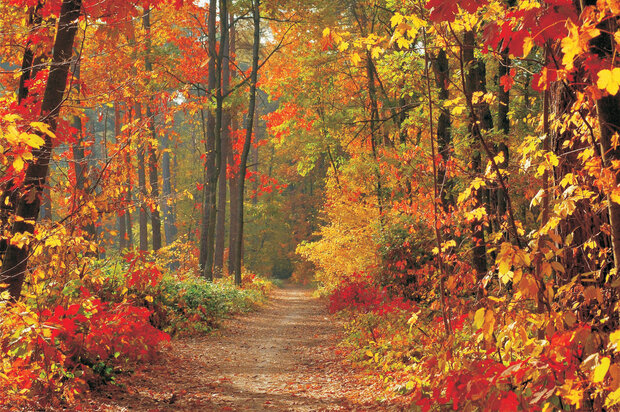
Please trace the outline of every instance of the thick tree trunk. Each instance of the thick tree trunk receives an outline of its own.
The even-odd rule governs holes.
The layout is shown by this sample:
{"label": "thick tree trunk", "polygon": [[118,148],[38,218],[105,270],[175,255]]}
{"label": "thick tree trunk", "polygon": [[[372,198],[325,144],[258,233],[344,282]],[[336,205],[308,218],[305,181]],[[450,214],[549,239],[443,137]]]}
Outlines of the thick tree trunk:
{"label": "thick tree trunk", "polygon": [[[35,77],[37,72],[40,70],[43,56],[39,56],[35,60],[34,55],[32,40],[28,38],[25,45],[25,49],[21,67],[21,72],[17,96],[19,105],[23,104],[29,93],[27,82]],[[19,193],[14,184],[14,180],[10,179],[1,186],[2,195],[0,198],[0,229],[8,228],[9,223],[9,219],[15,212]],[[40,15],[42,3],[38,2],[36,6],[29,8],[29,26],[34,34],[43,21]],[[8,246],[8,239],[0,238],[0,254],[4,254]]]}
{"label": "thick tree trunk", "polygon": [[[451,123],[450,112],[448,108],[439,105],[440,112],[437,123],[437,135],[438,151],[442,158],[442,161],[438,168],[439,197],[442,203],[443,209],[447,211],[454,206],[454,197],[452,193],[453,182],[447,178],[447,173],[446,166],[452,155],[453,148],[452,146]],[[439,95],[440,103],[449,99],[449,64],[445,50],[441,49],[434,60],[434,64],[436,84],[439,89]]]}
{"label": "thick tree trunk", "polygon": [[[63,0],[60,13],[56,38],[54,44],[51,67],[44,94],[41,110],[41,121],[49,125],[51,131],[55,132],[58,118],[67,82],[67,77],[71,62],[73,42],[78,29],[78,21],[82,4],[81,0]],[[40,148],[33,150],[33,160],[29,162],[26,169],[24,183],[17,203],[16,220],[11,230],[12,234],[23,233],[32,234],[38,217],[41,193],[46,182],[53,145],[53,139],[46,133],[43,137],[46,143]],[[31,247],[27,244],[23,245],[9,244],[3,261],[0,276],[0,284],[7,284],[0,291],[8,290],[11,298],[16,300],[20,297]]]}
{"label": "thick tree trunk", "polygon": [[[466,69],[466,78],[465,91],[466,99],[472,103],[474,113],[469,113],[472,121],[469,127],[473,142],[477,145],[480,140],[480,129],[487,130],[492,127],[492,119],[488,109],[488,105],[480,102],[473,103],[472,99],[475,92],[486,92],[485,81],[486,69],[483,62],[476,59],[474,55],[475,43],[475,35],[473,31],[468,31],[464,34],[462,55]],[[472,264],[480,279],[487,273],[486,246],[485,235],[483,225],[484,221],[474,221],[471,226],[473,234],[473,251]],[[478,149],[474,151],[471,162],[472,170],[476,174],[482,173],[482,166],[480,150]],[[479,207],[484,205],[484,194],[482,190],[479,190],[476,196]],[[477,126],[474,124],[477,120],[481,123]]]}
{"label": "thick tree trunk", "polygon": [[[206,159],[205,163],[206,173],[204,185],[204,194],[203,199],[200,250],[199,262],[203,276],[208,279],[212,279],[214,245],[216,202],[217,201],[216,192],[217,180],[216,169],[219,165],[216,162],[216,126],[216,118],[210,109],[207,114],[207,122]],[[215,89],[220,86],[216,83],[217,78],[216,73],[216,22],[217,6],[218,0],[210,0],[209,6],[208,25],[207,29],[209,57],[208,70],[207,96],[212,97]]]}
{"label": "thick tree trunk", "polygon": [[242,260],[244,201],[245,177],[248,157],[252,141],[252,134],[256,101],[256,95],[258,71],[260,43],[260,0],[253,0],[253,20],[254,26],[252,56],[252,66],[250,78],[250,90],[248,111],[247,115],[246,134],[240,163],[239,178],[237,184],[237,195],[239,199],[239,207],[236,211],[237,215],[235,217],[236,222],[235,235],[235,253],[232,270],[234,276],[235,284],[241,285],[241,274]]}

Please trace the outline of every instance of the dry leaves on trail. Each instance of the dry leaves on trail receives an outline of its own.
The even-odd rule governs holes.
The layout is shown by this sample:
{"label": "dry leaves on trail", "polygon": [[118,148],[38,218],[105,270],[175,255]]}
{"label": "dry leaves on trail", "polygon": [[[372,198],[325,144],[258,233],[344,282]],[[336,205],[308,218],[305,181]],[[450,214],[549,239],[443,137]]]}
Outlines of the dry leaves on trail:
{"label": "dry leaves on trail", "polygon": [[340,328],[329,316],[323,303],[311,297],[312,290],[289,286],[274,293],[269,305],[255,312],[231,321],[219,332],[200,338],[176,340],[159,361],[145,367],[131,376],[119,378],[120,385],[102,387],[91,401],[91,406],[100,410],[112,411],[133,410],[153,411],[214,410],[226,411],[281,410],[309,411],[326,410],[402,410],[395,401],[383,402],[376,399],[381,392],[379,387],[364,381],[350,366],[344,363],[336,349]]}

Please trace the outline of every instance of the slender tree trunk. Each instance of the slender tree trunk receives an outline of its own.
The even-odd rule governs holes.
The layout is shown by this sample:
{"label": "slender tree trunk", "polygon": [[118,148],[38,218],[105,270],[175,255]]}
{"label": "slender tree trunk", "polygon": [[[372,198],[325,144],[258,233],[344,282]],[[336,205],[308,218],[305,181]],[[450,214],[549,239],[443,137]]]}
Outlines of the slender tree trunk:
{"label": "slender tree trunk", "polygon": [[[238,170],[229,178],[230,206],[229,230],[228,273],[231,274],[235,265],[235,261],[237,244],[236,240],[238,237],[237,231],[239,226],[237,221],[241,200],[238,196],[238,183],[240,179],[240,173]],[[234,134],[238,129],[238,124],[237,117],[233,115],[231,121],[231,129]],[[234,163],[234,157],[232,151],[229,154],[229,162],[232,166]]]}
{"label": "slender tree trunk", "polygon": [[[132,204],[132,186],[130,178],[128,176],[127,183],[127,189],[126,193],[127,199],[127,209],[125,215],[126,226],[127,234],[127,247],[132,250],[134,246],[133,239],[133,225],[131,209],[130,208]],[[129,164],[131,163],[131,159],[127,155],[127,163]]]}
{"label": "slender tree trunk", "polygon": [[[118,239],[119,251],[122,251],[127,248],[127,223],[126,219],[124,215],[127,212],[123,211],[119,211],[117,216],[118,234]],[[122,123],[121,118],[121,114],[118,102],[114,102],[115,122],[115,133],[117,144],[119,144],[121,133]],[[126,194],[122,194],[119,199],[121,207],[127,204],[126,199]]]}
{"label": "slender tree trunk", "polygon": [[241,285],[241,274],[242,260],[244,201],[245,177],[248,157],[252,141],[252,134],[256,101],[256,97],[260,43],[260,0],[253,0],[253,20],[254,26],[252,56],[252,66],[250,78],[250,90],[246,129],[246,134],[240,163],[239,178],[237,185],[237,195],[239,199],[239,207],[236,211],[235,251],[235,253],[232,271],[234,275],[235,284]]}
{"label": "slender tree trunk", "polygon": [[[238,226],[235,219],[238,215],[238,210],[240,201],[237,196],[237,184],[239,177],[238,172],[231,174],[229,181],[230,203],[228,249],[228,260],[227,265],[229,274],[232,274],[232,269],[234,266],[234,258],[236,255],[236,244],[235,240],[238,235],[234,232]],[[231,115],[231,132],[229,140],[229,144],[230,150],[228,154],[228,162],[231,167],[235,166],[233,147],[233,137],[239,128],[237,114],[233,112]],[[236,31],[235,26],[231,25],[230,36],[230,56],[234,56],[236,51]],[[230,76],[235,76],[234,71]],[[231,14],[231,22],[233,17]]]}
{"label": "slender tree trunk", "polygon": [[[55,132],[65,90],[71,61],[73,42],[78,29],[78,21],[82,4],[81,0],[63,0],[60,13],[56,38],[54,43],[51,67],[43,98],[41,110],[41,121],[49,125],[51,131]],[[53,143],[51,136],[44,134],[45,143],[41,148],[33,150],[33,160],[28,163],[26,170],[24,183],[17,203],[16,220],[11,230],[11,234],[22,233],[33,234],[39,211],[40,203],[40,195],[46,182]],[[20,296],[31,247],[27,244],[20,247],[11,243],[7,249],[0,274],[0,284],[7,284],[0,288],[0,291],[8,290],[12,299],[16,300]]]}
{"label": "slender tree trunk", "polygon": [[[77,141],[72,146],[72,151],[74,163],[74,167],[76,180],[75,193],[73,197],[75,203],[74,208],[79,206],[79,204],[84,202],[84,198],[89,196],[88,167],[88,163],[83,144],[83,127],[81,117],[74,115],[72,121],[72,126],[77,130],[78,136]],[[76,82],[76,91],[79,98],[80,92],[80,88],[79,84],[80,78],[80,56],[76,54],[76,60],[74,66],[73,75]],[[95,222],[89,222],[84,228],[90,240],[94,240],[97,236]],[[50,214],[48,218],[52,218]],[[51,210],[51,201],[50,208]]]}
{"label": "slender tree trunk", "polygon": [[[222,276],[224,265],[224,255],[226,228],[227,177],[227,167],[230,149],[230,134],[231,116],[229,110],[225,110],[222,115],[221,142],[220,167],[218,185],[218,196],[217,219],[215,241],[214,264],[214,271],[216,276]],[[222,63],[222,92],[223,96],[227,95],[229,91],[230,77],[230,66],[231,50],[230,42],[233,41],[226,36],[227,39],[224,43],[224,53]],[[229,34],[232,38],[233,31],[229,28]],[[230,16],[230,22],[232,25],[232,16]]]}
{"label": "slender tree trunk", "polygon": [[170,154],[168,150],[170,147],[170,137],[165,135],[162,140],[163,140],[162,149],[163,147],[162,162],[162,179],[163,183],[162,188],[162,196],[163,194],[162,206],[164,218],[164,233],[167,246],[173,243],[177,235],[176,218],[172,204],[171,205],[173,195],[172,188],[171,163]]}
{"label": "slender tree trunk", "polygon": [[[504,90],[503,86],[499,85],[498,112],[498,120],[497,128],[504,134],[505,138],[496,146],[496,153],[503,153],[504,159],[498,166],[502,169],[507,169],[509,164],[509,149],[504,140],[507,138],[510,131],[510,120],[508,115],[510,107],[510,90]],[[495,218],[498,229],[500,228],[507,210],[507,204],[506,199],[508,195],[504,189],[500,187],[497,189],[496,214]],[[508,50],[501,52],[498,71],[498,77],[500,78],[505,75],[508,75],[510,71],[511,61]],[[508,238],[507,233],[504,237]]]}
{"label": "slender tree trunk", "polygon": [[[139,251],[148,251],[148,223],[146,197],[148,196],[146,186],[145,157],[145,150],[146,150],[144,142],[140,141],[138,145],[137,152],[138,189],[139,213]],[[141,105],[137,102],[135,105],[135,115],[137,119],[141,119]]]}
{"label": "slender tree trunk", "polygon": [[[161,224],[159,205],[159,192],[158,173],[157,169],[158,162],[156,150],[153,142],[157,141],[157,137],[154,114],[151,109],[152,101],[152,97],[149,97],[149,102],[146,108],[146,114],[151,134],[152,142],[148,144],[149,160],[149,181],[151,188],[151,198],[154,204],[151,210],[151,218],[152,240],[153,250],[156,251],[160,249],[162,245]],[[143,17],[143,25],[146,32],[145,70],[148,73],[152,72],[151,53],[151,31],[150,16],[151,10],[147,9]]]}
{"label": "slender tree trunk", "polygon": [[[620,174],[614,164],[620,161],[620,148],[613,141],[616,134],[620,133],[620,93],[615,95],[608,95],[601,98],[597,101],[597,113],[599,122],[600,138],[599,145],[604,165],[609,168],[614,168],[616,187],[620,186]],[[591,50],[606,62],[613,61],[617,50],[616,37],[612,34],[617,32],[619,24],[617,19],[607,19],[598,25],[602,33],[591,41]],[[609,221],[611,228],[611,243],[616,270],[620,265],[620,204],[608,197],[608,205]],[[596,5],[595,0],[587,0],[585,5]]]}
{"label": "slender tree trunk", "polygon": [[258,106],[255,110],[254,119],[255,140],[252,149],[252,161],[253,177],[254,179],[252,191],[253,192],[252,199],[252,205],[258,205],[258,192],[260,184],[258,177],[259,169],[259,142],[261,137],[259,131],[259,115],[260,109]]}
{"label": "slender tree trunk", "polygon": [[376,188],[377,204],[381,225],[383,227],[383,194],[381,173],[379,169],[378,158],[378,152],[377,148],[380,143],[378,136],[379,115],[375,79],[375,71],[370,51],[366,51],[366,66],[368,94],[370,105],[370,138],[373,157],[375,163],[374,167],[376,179]]}

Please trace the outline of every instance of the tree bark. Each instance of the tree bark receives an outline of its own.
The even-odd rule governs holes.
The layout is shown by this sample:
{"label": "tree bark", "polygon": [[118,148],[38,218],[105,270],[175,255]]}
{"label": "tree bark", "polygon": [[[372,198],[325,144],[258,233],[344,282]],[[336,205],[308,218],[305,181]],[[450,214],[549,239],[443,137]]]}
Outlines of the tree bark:
{"label": "tree bark", "polygon": [[164,135],[162,147],[163,148],[162,161],[162,193],[163,197],[162,201],[162,205],[164,220],[164,232],[166,243],[167,245],[171,245],[175,240],[177,234],[176,219],[174,208],[172,207],[171,203],[173,195],[172,190],[171,163],[169,150],[170,146],[170,140],[169,136]]}
{"label": "tree bark", "polygon": [[[230,135],[231,115],[229,110],[225,110],[222,115],[221,142],[221,148],[218,187],[218,195],[217,218],[215,241],[214,264],[214,272],[216,276],[221,276],[224,268],[224,255],[226,228],[227,177],[227,167],[230,149]],[[222,93],[224,97],[229,93],[230,75],[231,41],[232,41],[233,31],[230,27],[233,20],[232,15],[230,15],[230,23],[227,28],[222,28],[228,31],[229,35],[221,37],[225,38],[223,49],[224,53],[222,63]]]}
{"label": "tree bark", "polygon": [[[203,276],[210,280],[212,279],[214,244],[216,203],[217,199],[216,194],[217,178],[216,171],[217,163],[216,144],[216,117],[211,110],[207,111],[207,119],[206,159],[205,163],[206,173],[204,186],[203,207],[201,231],[200,252],[199,262]],[[208,67],[208,74],[207,95],[209,98],[213,97],[213,91],[218,88],[216,72],[216,24],[217,6],[218,0],[210,0],[209,6],[208,25],[207,29],[209,58]]]}
{"label": "tree bark", "polygon": [[[159,201],[158,164],[156,149],[152,142],[157,141],[157,136],[154,115],[151,108],[152,102],[152,97],[149,97],[149,102],[146,108],[146,114],[152,141],[148,144],[149,160],[149,181],[151,188],[151,200],[154,202],[151,211],[152,246],[154,251],[159,250],[162,245],[161,222],[159,207]],[[147,9],[143,17],[143,25],[146,32],[145,47],[145,69],[147,73],[152,72],[151,53],[151,31],[150,16],[151,10]]]}
{"label": "tree bark", "polygon": [[[82,131],[83,127],[81,117],[74,115],[72,121],[72,125],[77,131],[79,137],[76,142],[72,146],[72,151],[74,163],[74,167],[76,180],[75,191],[73,198],[75,203],[74,208],[79,206],[89,194],[88,169],[88,163],[83,145],[83,140]],[[80,56],[77,54],[73,71],[73,75],[76,82],[76,91],[79,98],[80,92],[80,87],[79,83],[80,77]],[[84,228],[90,240],[96,239],[96,228],[94,222],[89,222]],[[47,218],[51,218],[51,199],[48,199],[50,202],[49,214]],[[41,212],[43,213],[46,208],[43,206]],[[46,218],[42,213],[41,219]],[[45,188],[49,188],[48,184]]]}
{"label": "tree bark", "polygon": [[[127,223],[126,219],[124,215],[127,211],[119,211],[117,216],[118,234],[118,238],[119,252],[121,252],[127,248]],[[118,102],[114,102],[115,122],[115,134],[117,143],[118,145],[121,134],[122,123],[121,118],[121,114]],[[120,202],[121,208],[127,204],[126,199],[125,200],[126,195],[121,195],[119,200]]]}
{"label": "tree bark", "polygon": [[[229,209],[230,209],[228,245],[228,259],[227,266],[229,274],[232,274],[232,269],[234,266],[234,256],[236,256],[236,245],[235,240],[237,236],[234,232],[237,227],[236,218],[238,215],[239,200],[237,196],[238,191],[236,187],[239,177],[238,173],[232,173],[229,180],[229,190],[230,196]],[[231,115],[231,134],[229,137],[229,144],[230,150],[228,154],[228,164],[234,167],[233,142],[232,138],[238,129],[238,125],[237,114],[233,112]],[[230,56],[234,56],[236,51],[236,28],[231,24],[230,33]],[[235,77],[234,71],[230,76]],[[233,18],[231,14],[231,22]]]}
{"label": "tree bark", "polygon": [[250,88],[248,112],[247,117],[246,132],[239,170],[239,178],[237,184],[237,194],[239,201],[239,206],[236,212],[235,245],[234,258],[232,272],[234,276],[235,284],[241,285],[242,250],[243,240],[243,228],[245,181],[245,177],[248,157],[252,141],[252,134],[256,101],[256,95],[258,71],[260,43],[260,0],[253,0],[253,21],[254,25],[252,55],[252,66],[250,78]]}
{"label": "tree bark", "polygon": [[[472,103],[474,113],[469,113],[472,120],[469,126],[469,130],[476,145],[480,140],[480,129],[487,130],[492,127],[492,120],[487,104],[478,103],[474,104],[472,99],[475,92],[486,92],[485,81],[486,69],[484,63],[476,59],[474,55],[475,43],[475,35],[473,31],[467,31],[464,35],[462,56],[464,60],[465,67],[467,68],[465,89],[466,99]],[[478,275],[479,280],[487,273],[486,246],[485,235],[483,225],[484,221],[480,220],[472,223],[471,227],[473,234],[473,253],[472,264]],[[476,174],[482,173],[482,163],[479,149],[474,151],[471,162],[472,171]],[[484,206],[484,194],[482,190],[478,190],[476,197],[478,206]],[[480,122],[479,126],[474,125],[478,119]]]}
{"label": "tree bark", "polygon": [[[503,86],[499,84],[498,103],[499,102],[497,127],[504,135],[506,139],[510,131],[510,120],[508,114],[510,107],[510,90],[504,90]],[[500,228],[507,210],[507,204],[506,199],[508,195],[504,189],[500,187],[497,189],[495,210],[496,214],[495,218],[498,229]],[[500,80],[503,75],[508,75],[510,71],[511,61],[508,50],[501,51],[498,72],[498,76]],[[502,169],[507,169],[509,164],[509,147],[502,141],[497,146],[495,152],[504,154],[504,160],[498,166]]]}
{"label": "tree bark", "polygon": [[[454,207],[454,197],[452,193],[453,182],[447,178],[447,170],[446,166],[452,155],[453,148],[452,147],[451,122],[450,112],[448,108],[439,105],[440,112],[437,123],[437,135],[438,151],[441,156],[442,160],[438,168],[439,198],[445,211],[449,211],[450,207]],[[450,79],[449,68],[449,63],[446,52],[442,49],[438,53],[434,61],[435,76],[436,84],[439,89],[438,97],[442,102],[449,99],[449,90],[448,88]]]}
{"label": "tree bark", "polygon": [[[139,251],[148,251],[148,223],[146,197],[148,196],[146,186],[145,157],[146,148],[144,142],[139,142],[137,150],[138,192],[138,198],[140,210],[139,211]],[[141,107],[140,103],[135,103],[135,115],[137,119],[141,119]]]}
{"label": "tree bark", "polygon": [[[82,0],[63,0],[60,13],[56,38],[54,44],[51,67],[44,94],[42,103],[40,120],[48,125],[52,133],[56,131],[57,122],[67,82],[67,77],[71,62],[73,42],[78,29],[78,22],[82,4]],[[28,163],[25,174],[25,178],[17,205],[16,219],[11,230],[12,235],[19,233],[33,234],[35,224],[38,218],[42,190],[46,182],[53,143],[51,136],[44,134],[45,143],[41,148],[33,150],[33,160]],[[27,266],[31,246],[27,244],[22,245],[10,244],[3,260],[0,275],[0,284],[7,284],[0,291],[8,290],[12,300],[17,300],[20,296]]]}

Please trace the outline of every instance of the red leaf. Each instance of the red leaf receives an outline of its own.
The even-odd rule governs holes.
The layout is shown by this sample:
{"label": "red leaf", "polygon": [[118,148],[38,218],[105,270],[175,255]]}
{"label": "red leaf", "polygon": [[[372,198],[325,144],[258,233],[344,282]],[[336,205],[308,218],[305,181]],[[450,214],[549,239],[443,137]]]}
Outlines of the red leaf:
{"label": "red leaf", "polygon": [[500,78],[500,85],[503,86],[505,92],[506,92],[511,89],[515,82],[513,77],[509,75],[505,75]]}

